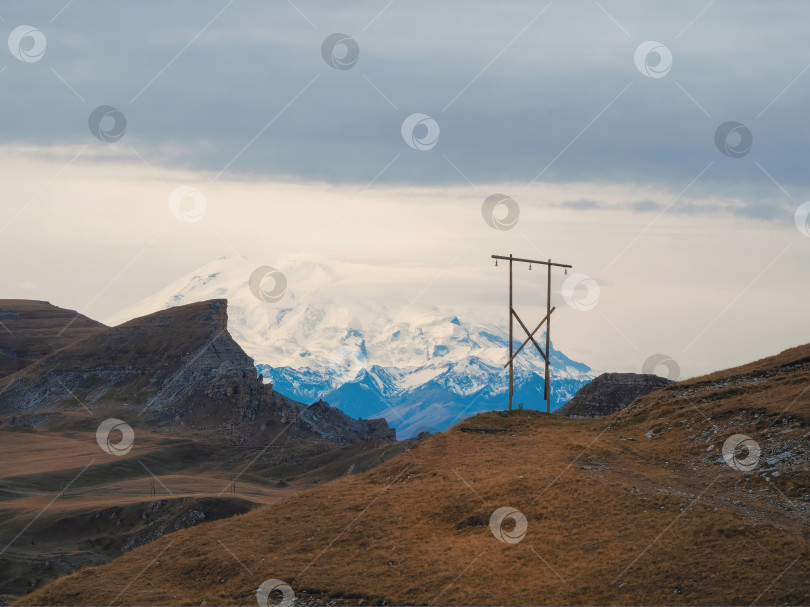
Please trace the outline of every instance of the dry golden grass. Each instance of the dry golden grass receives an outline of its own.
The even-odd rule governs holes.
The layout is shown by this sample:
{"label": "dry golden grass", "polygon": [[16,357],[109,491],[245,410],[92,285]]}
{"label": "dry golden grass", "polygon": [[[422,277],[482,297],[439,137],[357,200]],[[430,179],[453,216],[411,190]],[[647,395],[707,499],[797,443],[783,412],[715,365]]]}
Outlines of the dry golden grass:
{"label": "dry golden grass", "polygon": [[[109,564],[70,575],[22,599],[19,604],[132,605],[256,604],[255,589],[269,577],[286,581],[305,602],[483,605],[577,604],[807,604],[810,599],[808,528],[810,505],[802,500],[810,481],[800,465],[771,481],[744,474],[716,461],[725,438],[740,431],[763,443],[763,458],[788,440],[795,457],[803,457],[810,415],[810,346],[745,369],[680,384],[646,397],[642,402],[605,420],[570,420],[528,411],[507,414],[487,413],[462,423],[471,426],[503,426],[507,431],[495,434],[464,433],[455,428],[366,473],[335,480],[247,514],[181,531],[127,554]],[[500,506],[512,506],[525,514],[529,528],[523,540],[515,545],[499,542],[488,529],[490,514]],[[707,383],[723,378],[738,381],[737,385]]]}

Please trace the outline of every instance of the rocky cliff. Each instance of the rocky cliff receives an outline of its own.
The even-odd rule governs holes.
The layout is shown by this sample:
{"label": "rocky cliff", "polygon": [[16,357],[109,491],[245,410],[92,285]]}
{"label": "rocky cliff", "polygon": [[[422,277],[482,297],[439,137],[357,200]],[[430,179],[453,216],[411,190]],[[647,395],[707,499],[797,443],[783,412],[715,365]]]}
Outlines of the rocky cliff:
{"label": "rocky cliff", "polygon": [[281,426],[291,435],[318,435],[336,442],[352,442],[368,439],[392,440],[391,431],[381,431],[379,423],[352,419],[322,402],[309,407],[278,394],[257,374],[253,361],[232,338],[227,329],[227,300],[216,299],[160,311],[111,328],[101,326],[87,335],[43,357],[19,371],[0,380],[0,417],[9,416],[35,424],[50,412],[83,407],[89,409],[115,404],[123,405],[137,412],[139,420],[163,427],[177,425],[218,429],[243,437],[260,436]]}
{"label": "rocky cliff", "polygon": [[589,418],[605,416],[625,408],[639,397],[667,386],[673,382],[665,378],[650,374],[618,373],[604,373],[596,378],[590,383],[582,387],[569,402],[554,412],[557,414],[574,418]]}

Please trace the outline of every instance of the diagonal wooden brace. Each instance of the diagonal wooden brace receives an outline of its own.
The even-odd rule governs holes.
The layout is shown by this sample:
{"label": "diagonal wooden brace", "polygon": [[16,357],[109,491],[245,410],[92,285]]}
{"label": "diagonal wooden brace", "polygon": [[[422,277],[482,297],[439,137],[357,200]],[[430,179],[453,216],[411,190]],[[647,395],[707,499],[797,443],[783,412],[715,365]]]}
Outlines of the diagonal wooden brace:
{"label": "diagonal wooden brace", "polygon": [[531,341],[534,345],[539,353],[546,363],[548,362],[547,356],[539,345],[535,340],[533,336],[515,311],[514,309],[510,309],[513,315],[528,336]]}
{"label": "diagonal wooden brace", "polygon": [[[530,340],[534,342],[533,336],[550,317],[551,313],[555,311],[557,307],[552,307],[548,313],[532,332],[529,335],[529,336],[513,354],[509,360],[505,363],[504,368],[508,367],[512,363],[514,359],[523,348]],[[539,348],[535,341],[535,344],[546,362],[548,362],[547,356]],[[524,325],[524,329],[528,334],[528,332]],[[523,323],[519,321],[522,327]]]}

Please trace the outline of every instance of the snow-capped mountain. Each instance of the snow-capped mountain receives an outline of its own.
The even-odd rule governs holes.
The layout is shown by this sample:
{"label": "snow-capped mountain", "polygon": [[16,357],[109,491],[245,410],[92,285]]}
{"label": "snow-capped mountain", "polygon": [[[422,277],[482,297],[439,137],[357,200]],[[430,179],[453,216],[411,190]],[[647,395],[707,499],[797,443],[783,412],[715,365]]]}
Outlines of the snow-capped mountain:
{"label": "snow-capped mountain", "polygon": [[[322,263],[303,261],[280,264],[281,275],[258,268],[241,258],[220,258],[104,322],[112,325],[165,308],[215,298],[227,298],[229,305],[228,332],[255,361],[258,371],[281,393],[306,403],[322,398],[354,418],[384,417],[404,438],[425,430],[442,430],[468,415],[505,406],[508,376],[504,367],[508,335],[502,327],[459,316],[449,311],[390,297],[384,285],[377,290],[387,295],[385,301],[357,288],[351,277],[358,275],[358,266],[336,262]],[[591,380],[590,368],[567,357],[552,346],[552,409],[563,405],[580,387]],[[540,356],[528,351],[515,360],[515,404],[524,403],[525,408],[542,408],[544,364]]]}

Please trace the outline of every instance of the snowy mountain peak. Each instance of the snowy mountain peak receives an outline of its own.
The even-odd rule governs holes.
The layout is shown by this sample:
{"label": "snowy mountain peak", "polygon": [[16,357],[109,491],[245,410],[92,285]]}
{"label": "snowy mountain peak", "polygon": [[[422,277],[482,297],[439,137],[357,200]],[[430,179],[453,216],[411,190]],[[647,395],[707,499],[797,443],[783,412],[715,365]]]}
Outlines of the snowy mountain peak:
{"label": "snowy mountain peak", "polygon": [[[450,422],[460,408],[469,408],[469,414],[502,405],[505,389],[506,331],[497,325],[484,323],[433,306],[414,303],[392,295],[384,283],[372,289],[358,283],[355,277],[375,272],[385,280],[379,268],[336,262],[285,259],[275,269],[253,265],[243,258],[227,257],[215,260],[171,284],[154,295],[105,321],[112,325],[162,309],[214,298],[226,298],[229,303],[229,333],[255,361],[258,369],[281,392],[305,402],[323,398],[355,417],[385,417],[404,436],[426,422],[424,412],[429,409],[431,427],[440,428]],[[569,359],[552,347],[553,398],[556,405],[564,404],[577,388],[591,379],[589,367]],[[516,358],[516,393],[526,392],[527,407],[540,405],[544,364],[538,354]]]}

